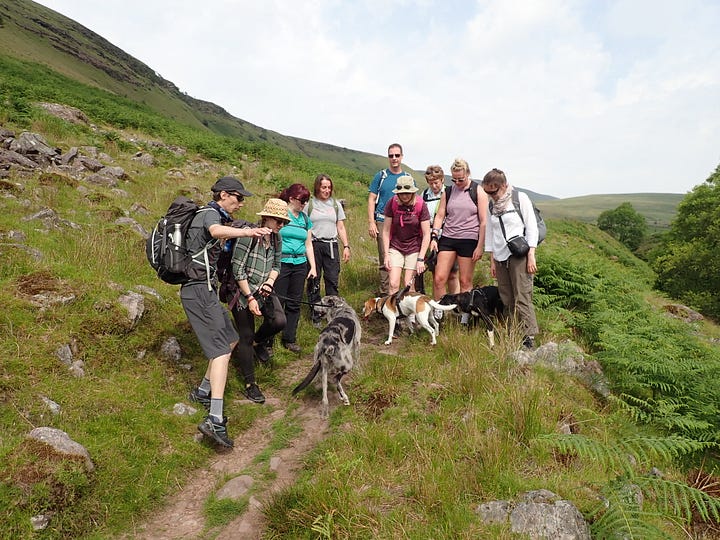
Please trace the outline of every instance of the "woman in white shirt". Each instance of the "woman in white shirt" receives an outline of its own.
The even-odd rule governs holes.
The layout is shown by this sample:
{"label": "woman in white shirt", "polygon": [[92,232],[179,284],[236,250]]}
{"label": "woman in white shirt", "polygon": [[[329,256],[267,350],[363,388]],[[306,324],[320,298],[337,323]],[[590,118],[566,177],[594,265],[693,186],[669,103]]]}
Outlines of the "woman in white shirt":
{"label": "woman in white shirt", "polygon": [[[483,177],[482,186],[491,203],[485,241],[485,250],[490,253],[491,265],[491,275],[496,279],[501,299],[506,308],[523,325],[524,335],[523,346],[529,349],[534,349],[534,336],[539,332],[532,300],[534,274],[537,272],[535,253],[538,241],[538,227],[532,204],[526,193],[518,192],[519,214],[512,200],[514,187],[508,183],[504,172],[498,169],[492,169]],[[513,254],[508,246],[508,240],[518,237],[525,238],[527,252],[523,255]]]}

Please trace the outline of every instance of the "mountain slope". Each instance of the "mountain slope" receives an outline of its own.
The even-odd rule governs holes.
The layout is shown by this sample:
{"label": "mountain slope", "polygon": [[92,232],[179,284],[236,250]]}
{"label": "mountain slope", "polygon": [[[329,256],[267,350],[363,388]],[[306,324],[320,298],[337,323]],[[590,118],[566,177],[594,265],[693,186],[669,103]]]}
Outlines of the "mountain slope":
{"label": "mountain slope", "polygon": [[370,174],[387,164],[384,157],[299,138],[285,136],[234,117],[218,105],[191,97],[183,93],[171,82],[164,79],[149,67],[82,25],[56,12],[29,0],[0,0],[0,51],[4,54],[24,60],[42,63],[60,73],[84,83],[101,88],[139,103],[146,104],[161,114],[195,128],[254,142],[263,141],[305,156],[333,162],[347,168]]}

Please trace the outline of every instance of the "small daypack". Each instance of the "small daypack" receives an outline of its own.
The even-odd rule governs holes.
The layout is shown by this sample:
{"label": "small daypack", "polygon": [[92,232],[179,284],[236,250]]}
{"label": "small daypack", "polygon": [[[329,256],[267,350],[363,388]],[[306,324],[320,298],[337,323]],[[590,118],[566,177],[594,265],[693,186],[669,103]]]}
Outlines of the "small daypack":
{"label": "small daypack", "polygon": [[[538,231],[538,246],[546,237],[547,227],[539,209],[535,206],[534,202],[530,200],[536,219]],[[511,198],[514,208],[524,225],[524,222],[521,211],[519,199],[519,191],[513,189]],[[494,205],[492,199],[489,202],[489,209],[491,213]]]}
{"label": "small daypack", "polygon": [[189,281],[187,270],[193,259],[207,252],[208,248],[215,244],[215,240],[206,245],[199,253],[191,254],[185,245],[187,232],[194,217],[200,212],[214,209],[210,207],[201,207],[187,197],[179,196],[171,204],[166,213],[158,222],[146,241],[146,257],[160,279],[170,284],[183,284]]}
{"label": "small daypack", "polygon": [[[336,222],[338,221],[339,217],[339,205],[338,200],[334,197],[332,197],[333,203],[334,208],[336,216]],[[311,197],[308,203],[307,210],[306,208],[305,213],[309,216],[310,216],[312,212],[314,207],[313,203],[314,197]]]}

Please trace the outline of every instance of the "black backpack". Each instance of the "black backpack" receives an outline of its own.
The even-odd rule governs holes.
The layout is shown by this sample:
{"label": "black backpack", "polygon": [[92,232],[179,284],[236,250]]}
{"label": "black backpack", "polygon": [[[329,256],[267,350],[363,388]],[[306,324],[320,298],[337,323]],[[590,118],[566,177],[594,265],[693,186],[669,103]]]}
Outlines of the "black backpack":
{"label": "black backpack", "polygon": [[146,256],[151,266],[156,272],[159,278],[170,284],[182,284],[190,281],[186,271],[192,260],[206,252],[208,248],[214,245],[217,241],[213,240],[204,247],[199,253],[191,254],[186,247],[186,236],[193,218],[200,212],[214,209],[210,207],[201,207],[185,196],[179,196],[170,205],[165,215],[158,222],[146,241]]}
{"label": "black backpack", "polygon": [[[545,239],[547,231],[547,227],[539,209],[535,205],[533,201],[531,200],[532,207],[535,214],[538,231],[538,246]],[[524,224],[520,207],[519,196],[519,192],[513,188],[511,199],[515,210]],[[493,201],[489,200],[489,209],[492,213],[493,205]]]}

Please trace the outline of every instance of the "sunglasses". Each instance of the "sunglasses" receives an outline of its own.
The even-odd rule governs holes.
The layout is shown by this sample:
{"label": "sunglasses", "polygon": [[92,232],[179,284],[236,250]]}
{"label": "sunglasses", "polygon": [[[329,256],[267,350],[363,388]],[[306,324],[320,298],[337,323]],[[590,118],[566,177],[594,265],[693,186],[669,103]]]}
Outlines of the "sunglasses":
{"label": "sunglasses", "polygon": [[294,199],[298,201],[302,204],[304,205],[305,204],[309,201],[309,198],[302,198],[293,197]]}
{"label": "sunglasses", "polygon": [[232,192],[228,192],[229,195],[233,196],[237,199],[238,203],[240,203],[244,202],[245,198],[244,196],[238,193]]}
{"label": "sunglasses", "polygon": [[486,194],[493,196],[499,192],[499,188],[497,188],[493,190],[489,190],[485,188],[483,188]]}
{"label": "sunglasses", "polygon": [[[410,190],[415,186],[411,185],[397,185],[397,189],[400,190]],[[411,193],[407,193],[405,194],[409,194]],[[400,194],[402,194],[401,192]]]}
{"label": "sunglasses", "polygon": [[388,158],[399,158],[403,155],[401,154],[398,153],[394,154],[388,154]]}
{"label": "sunglasses", "polygon": [[455,183],[464,181],[467,178],[465,177],[459,178],[451,177],[452,182],[454,182]]}

